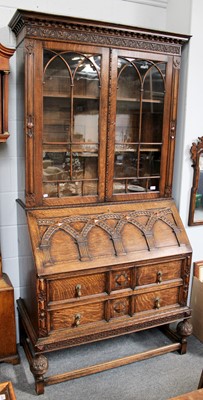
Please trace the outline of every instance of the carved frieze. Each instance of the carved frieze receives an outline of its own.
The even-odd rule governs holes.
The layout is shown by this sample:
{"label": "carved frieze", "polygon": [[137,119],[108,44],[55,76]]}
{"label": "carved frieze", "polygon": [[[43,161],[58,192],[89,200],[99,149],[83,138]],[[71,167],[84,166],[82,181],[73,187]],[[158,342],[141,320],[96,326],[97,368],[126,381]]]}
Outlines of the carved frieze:
{"label": "carved frieze", "polygon": [[[70,347],[74,345],[79,345],[85,342],[86,343],[91,341],[95,338],[99,339],[103,339],[117,335],[121,335],[132,332],[138,331],[144,327],[145,329],[153,327],[158,325],[158,323],[165,324],[169,323],[173,320],[172,316],[163,315],[156,319],[149,320],[133,323],[132,321],[132,325],[127,325],[113,329],[113,328],[109,331],[102,331],[95,333],[86,334],[85,337],[79,337],[77,336],[73,338],[63,339],[65,340],[53,343],[47,343],[43,346],[43,351],[47,351],[54,350],[66,347]],[[190,312],[185,310],[175,314],[178,319],[190,317]],[[36,349],[42,352],[42,347],[41,349],[37,344]]]}
{"label": "carved frieze", "polygon": [[[89,27],[88,32],[85,26],[81,28],[84,29],[84,33],[80,31],[81,27],[71,25],[60,29],[56,29],[56,27],[51,26],[47,27],[45,26],[27,27],[27,35],[30,37],[39,37],[42,39],[46,38],[58,40],[79,42],[96,44],[113,47],[124,47],[139,50],[143,50],[155,52],[170,53],[180,55],[180,46],[161,43],[156,43],[149,41],[148,35],[143,35],[144,39],[140,34],[134,33],[129,33],[127,37],[122,31],[117,30],[109,32],[108,29],[104,30],[104,35],[99,34],[99,28],[97,33],[94,26],[94,28]],[[156,37],[152,39],[156,41]]]}
{"label": "carved frieze", "polygon": [[[128,27],[121,27],[117,26],[111,27],[104,23],[94,22],[76,21],[72,18],[56,17],[46,15],[46,17],[41,14],[29,15],[25,12],[19,11],[14,16],[10,23],[10,27],[17,36],[24,28],[26,31],[26,37],[33,38],[47,39],[65,41],[96,44],[111,47],[131,48],[137,50],[166,53],[173,54],[177,56],[181,55],[181,46],[187,39],[183,37],[181,38],[171,34],[166,35],[155,31],[149,33],[140,29],[136,29]],[[178,61],[178,57],[176,60],[176,68],[179,68]]]}

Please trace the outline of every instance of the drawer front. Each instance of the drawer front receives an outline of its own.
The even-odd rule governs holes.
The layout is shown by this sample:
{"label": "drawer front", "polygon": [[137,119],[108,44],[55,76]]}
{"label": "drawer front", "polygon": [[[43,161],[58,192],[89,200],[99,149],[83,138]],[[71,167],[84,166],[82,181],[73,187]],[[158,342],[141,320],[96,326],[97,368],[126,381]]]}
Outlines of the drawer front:
{"label": "drawer front", "polygon": [[132,313],[131,306],[132,302],[132,298],[130,297],[126,297],[122,298],[111,300],[110,305],[110,318],[116,318],[121,317],[125,315],[131,315]]}
{"label": "drawer front", "polygon": [[100,321],[104,320],[105,308],[105,302],[89,304],[67,308],[65,308],[58,310],[52,310],[49,312],[50,326],[50,331],[69,328],[73,328],[77,329],[78,327],[82,325]]}
{"label": "drawer front", "polygon": [[134,268],[130,268],[132,269],[121,270],[113,271],[111,273],[111,291],[123,289],[128,288],[132,288],[133,286],[133,278]]}
{"label": "drawer front", "polygon": [[169,306],[176,305],[179,303],[179,292],[180,288],[178,287],[174,287],[176,288],[171,288],[169,289],[156,291],[149,293],[142,294],[135,297],[135,312],[137,313],[139,312],[160,309],[163,307]]}
{"label": "drawer front", "polygon": [[136,280],[137,286],[152,284],[159,283],[170,280],[177,279],[181,277],[181,272],[182,262],[181,260],[178,260],[174,261],[162,263],[161,263],[151,266],[141,267],[137,269],[137,278]]}
{"label": "drawer front", "polygon": [[98,294],[105,292],[105,273],[95,274],[83,276],[79,276],[67,278],[63,278],[49,281],[49,301],[57,301],[75,298],[79,298],[85,296],[91,295]]}

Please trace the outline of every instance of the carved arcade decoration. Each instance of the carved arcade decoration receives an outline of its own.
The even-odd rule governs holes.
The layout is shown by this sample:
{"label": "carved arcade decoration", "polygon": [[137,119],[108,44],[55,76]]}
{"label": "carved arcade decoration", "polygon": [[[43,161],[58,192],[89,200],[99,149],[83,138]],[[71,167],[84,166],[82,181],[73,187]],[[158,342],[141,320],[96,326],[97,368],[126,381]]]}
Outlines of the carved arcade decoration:
{"label": "carved arcade decoration", "polygon": [[[51,255],[51,249],[55,234],[60,231],[64,232],[72,238],[76,244],[78,249],[78,259],[81,261],[91,260],[93,258],[90,252],[88,235],[92,229],[97,229],[97,234],[99,235],[98,228],[104,231],[110,239],[113,245],[114,250],[113,252],[115,256],[125,255],[127,251],[123,243],[123,230],[127,225],[131,225],[136,229],[134,234],[136,237],[136,231],[140,232],[145,243],[145,247],[150,251],[156,248],[154,229],[154,225],[159,221],[167,225],[175,238],[176,245],[180,246],[181,245],[179,236],[181,232],[180,228],[175,223],[172,211],[170,208],[155,210],[136,211],[123,213],[111,213],[87,216],[74,216],[57,219],[53,218],[45,219],[38,219],[37,222],[38,227],[46,227],[41,236],[39,247],[43,252],[45,261],[44,266],[48,266],[55,263]],[[78,229],[77,226],[78,223],[82,223],[82,228]],[[119,280],[118,276],[117,283],[122,284]],[[123,275],[120,279],[126,279]],[[61,246],[59,242],[57,246]]]}

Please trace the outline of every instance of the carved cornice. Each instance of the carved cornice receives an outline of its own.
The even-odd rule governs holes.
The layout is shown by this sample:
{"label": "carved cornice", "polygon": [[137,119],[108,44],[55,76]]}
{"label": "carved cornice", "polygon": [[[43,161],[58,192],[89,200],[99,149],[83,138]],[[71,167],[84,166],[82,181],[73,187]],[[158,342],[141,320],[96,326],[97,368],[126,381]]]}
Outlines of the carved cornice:
{"label": "carved cornice", "polygon": [[153,52],[170,53],[168,54],[180,55],[181,51],[181,45],[188,41],[188,37],[181,35],[170,34],[157,31],[153,31],[143,30],[136,28],[113,24],[101,23],[97,21],[79,20],[67,17],[57,16],[31,12],[18,10],[14,16],[9,25],[17,37],[24,28],[26,38],[34,38],[65,41],[85,43],[110,47],[115,47],[128,48]]}

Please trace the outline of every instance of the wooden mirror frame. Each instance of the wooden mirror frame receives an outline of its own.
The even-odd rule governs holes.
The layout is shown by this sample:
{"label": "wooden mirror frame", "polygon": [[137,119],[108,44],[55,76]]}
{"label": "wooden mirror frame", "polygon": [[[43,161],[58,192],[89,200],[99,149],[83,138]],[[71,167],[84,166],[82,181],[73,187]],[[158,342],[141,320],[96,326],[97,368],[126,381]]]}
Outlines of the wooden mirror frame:
{"label": "wooden mirror frame", "polygon": [[189,213],[189,220],[188,224],[189,226],[198,225],[203,225],[203,192],[202,195],[202,201],[201,205],[202,211],[202,219],[196,220],[195,219],[195,212],[197,209],[197,197],[200,179],[200,164],[199,166],[201,154],[203,157],[203,135],[202,137],[198,137],[197,143],[193,142],[190,150],[191,156],[191,158],[193,162],[192,166],[194,169],[193,180],[193,184],[191,190],[190,204]]}
{"label": "wooden mirror frame", "polygon": [[16,398],[13,387],[12,383],[9,381],[5,382],[0,383],[0,399],[3,398],[7,400],[16,400]]}
{"label": "wooden mirror frame", "polygon": [[10,72],[9,65],[9,60],[15,51],[15,49],[10,49],[4,46],[0,43],[0,143],[4,142],[8,139],[9,135],[8,130],[8,89],[9,91],[8,84],[8,76]]}

